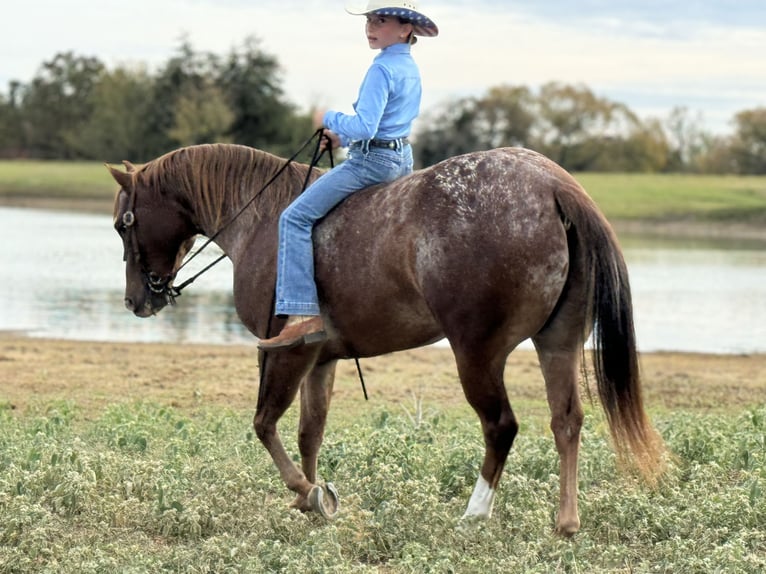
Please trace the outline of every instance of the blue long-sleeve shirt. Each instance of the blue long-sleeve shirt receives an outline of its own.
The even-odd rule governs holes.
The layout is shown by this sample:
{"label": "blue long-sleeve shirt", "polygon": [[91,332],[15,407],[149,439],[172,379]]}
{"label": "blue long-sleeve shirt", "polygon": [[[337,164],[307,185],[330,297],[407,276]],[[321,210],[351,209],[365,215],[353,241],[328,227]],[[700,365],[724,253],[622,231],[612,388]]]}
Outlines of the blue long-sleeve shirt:
{"label": "blue long-sleeve shirt", "polygon": [[343,146],[347,146],[352,141],[376,138],[390,140],[410,136],[412,122],[419,114],[422,90],[419,70],[410,52],[410,44],[398,43],[385,48],[376,56],[361,85],[357,101],[353,105],[356,114],[346,114],[335,111],[327,111],[323,118],[324,126],[339,135]]}

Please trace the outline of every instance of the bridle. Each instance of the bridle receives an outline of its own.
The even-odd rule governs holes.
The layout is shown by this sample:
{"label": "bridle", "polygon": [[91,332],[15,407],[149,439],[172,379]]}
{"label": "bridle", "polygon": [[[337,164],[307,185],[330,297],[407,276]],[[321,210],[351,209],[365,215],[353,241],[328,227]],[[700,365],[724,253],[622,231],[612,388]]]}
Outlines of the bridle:
{"label": "bridle", "polygon": [[128,192],[128,207],[121,217],[121,221],[123,232],[123,240],[125,244],[123,260],[127,262],[129,254],[140,269],[146,286],[153,295],[164,298],[166,304],[175,305],[175,299],[180,296],[183,289],[192,283],[201,275],[225,258],[223,254],[178,286],[171,285],[173,280],[179,271],[188,264],[211,243],[249,207],[262,192],[274,182],[316,137],[316,145],[303,185],[302,192],[307,188],[314,166],[316,167],[325,150],[320,150],[320,144],[323,137],[323,129],[319,128],[303,144],[257,192],[225,223],[214,233],[176,269],[170,274],[163,276],[150,270],[142,261],[139,243],[135,227],[137,222],[135,213],[136,189],[133,185]]}
{"label": "bridle", "polygon": [[172,281],[175,276],[175,272],[165,276],[155,273],[146,266],[142,259],[137,233],[135,227],[137,222],[135,212],[136,192],[133,186],[128,192],[128,207],[121,217],[121,223],[124,246],[123,261],[127,262],[129,257],[139,267],[146,286],[153,295],[164,298],[167,304],[174,305],[176,297],[180,294],[172,285]]}
{"label": "bridle", "polygon": [[[121,216],[123,231],[124,251],[123,260],[127,262],[129,245],[134,262],[140,267],[146,286],[153,294],[164,298],[167,304],[175,305],[175,299],[181,295],[181,291],[201,275],[227,256],[222,255],[177,287],[172,285],[172,281],[179,271],[219,236],[221,232],[237,219],[267,187],[271,185],[304,150],[317,137],[316,145],[303,184],[301,193],[306,190],[313,170],[325,152],[320,147],[324,129],[320,127],[280,168],[243,207],[214,233],[173,272],[167,276],[163,277],[147,269],[143,264],[135,228],[136,222],[135,209],[136,195],[135,186],[132,186],[129,193],[127,210]],[[259,409],[265,388],[264,382],[267,354],[262,353],[258,402]],[[368,400],[366,386],[358,357],[354,358],[365,400]],[[271,332],[271,322],[273,315],[269,314],[267,332]],[[334,165],[332,153],[329,162]],[[271,308],[275,307],[273,299]],[[273,298],[277,294],[273,291]]]}

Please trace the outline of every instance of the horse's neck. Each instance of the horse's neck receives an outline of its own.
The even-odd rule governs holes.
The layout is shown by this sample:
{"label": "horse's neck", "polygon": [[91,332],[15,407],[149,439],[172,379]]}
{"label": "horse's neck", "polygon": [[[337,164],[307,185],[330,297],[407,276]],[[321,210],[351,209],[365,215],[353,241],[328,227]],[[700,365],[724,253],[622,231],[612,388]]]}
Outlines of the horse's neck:
{"label": "horse's neck", "polygon": [[[259,235],[262,242],[269,239],[260,231],[274,229],[273,241],[276,245],[276,223],[281,213],[301,191],[308,166],[292,163],[277,175],[284,164],[271,165],[269,169],[258,169],[262,164],[256,164],[255,169],[248,171],[247,177],[239,178],[236,184],[203,190],[199,187],[191,191],[184,199],[193,211],[192,217],[204,235],[215,238],[215,242],[230,256],[248,250],[251,237]],[[202,186],[203,182],[197,182],[197,186]]]}

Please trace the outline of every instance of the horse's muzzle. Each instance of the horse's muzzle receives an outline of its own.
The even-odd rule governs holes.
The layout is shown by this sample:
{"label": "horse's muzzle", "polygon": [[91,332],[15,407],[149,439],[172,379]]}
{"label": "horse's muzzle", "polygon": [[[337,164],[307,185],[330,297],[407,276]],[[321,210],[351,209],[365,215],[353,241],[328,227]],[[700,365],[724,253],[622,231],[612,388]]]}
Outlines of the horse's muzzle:
{"label": "horse's muzzle", "polygon": [[166,306],[173,303],[172,298],[168,292],[158,292],[146,289],[138,299],[127,295],[124,298],[125,307],[132,312],[138,317],[145,318],[155,315]]}

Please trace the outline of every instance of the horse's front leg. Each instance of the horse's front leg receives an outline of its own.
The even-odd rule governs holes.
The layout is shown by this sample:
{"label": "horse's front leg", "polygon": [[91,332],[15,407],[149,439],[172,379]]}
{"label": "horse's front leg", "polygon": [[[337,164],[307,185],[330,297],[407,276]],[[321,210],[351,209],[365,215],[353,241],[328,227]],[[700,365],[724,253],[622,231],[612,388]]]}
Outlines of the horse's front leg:
{"label": "horse's front leg", "polygon": [[[315,366],[304,381],[301,387],[301,405],[299,429],[299,448],[301,456],[301,467],[306,478],[311,484],[316,484],[318,455],[323,440],[325,426],[333,389],[336,365],[336,360],[322,365]],[[312,502],[304,494],[299,494],[291,505],[303,511],[313,510]]]}
{"label": "horse's front leg", "polygon": [[277,423],[296,397],[301,381],[315,362],[318,350],[302,349],[298,351],[261,355],[261,368],[264,372],[262,377],[258,403],[254,419],[254,428],[257,436],[269,453],[287,487],[301,496],[307,498],[314,486],[301,469],[297,467],[285,450],[277,429]]}

